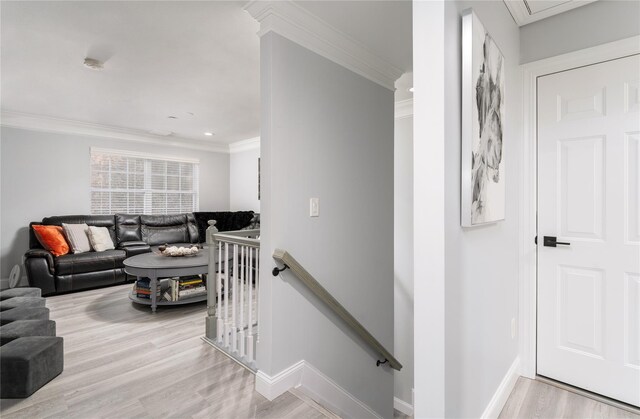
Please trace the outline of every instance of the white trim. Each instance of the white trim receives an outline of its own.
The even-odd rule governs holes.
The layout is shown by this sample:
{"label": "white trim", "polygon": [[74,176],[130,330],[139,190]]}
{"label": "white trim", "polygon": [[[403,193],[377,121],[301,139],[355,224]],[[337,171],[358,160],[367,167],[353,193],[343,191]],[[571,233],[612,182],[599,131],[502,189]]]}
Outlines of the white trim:
{"label": "white trim", "polygon": [[402,75],[403,71],[372,53],[360,43],[351,37],[335,28],[308,11],[303,7],[291,1],[254,1],[248,3],[244,9],[256,20],[260,23],[259,37],[271,32],[276,33],[390,90],[395,91],[394,82]]}
{"label": "white trim", "polygon": [[395,102],[395,119],[401,119],[413,117],[413,98],[404,100]]}
{"label": "white trim", "polygon": [[273,400],[280,395],[293,388],[297,388],[327,409],[345,418],[358,418],[369,417],[382,418],[378,414],[343,388],[306,361],[302,360],[271,377],[262,371],[258,371],[256,375],[255,390],[269,400]]}
{"label": "white trim", "polygon": [[302,380],[302,376],[305,363],[303,359],[297,363],[289,367],[272,377],[260,370],[256,373],[255,386],[255,390],[266,398],[271,401],[292,388],[298,387]]}
{"label": "white trim", "polygon": [[134,142],[190,149],[222,153],[228,153],[230,147],[226,144],[202,142],[174,137],[149,134],[143,131],[91,123],[18,112],[3,110],[0,115],[0,125],[8,127],[44,132],[65,133],[63,134],[94,136]]}
{"label": "white trim", "polygon": [[536,293],[536,246],[533,240],[537,233],[536,160],[537,143],[536,110],[536,82],[538,77],[548,74],[640,53],[640,35],[629,38],[537,61],[523,65],[523,132],[524,146],[520,161],[523,172],[520,194],[521,209],[520,220],[520,276],[519,280],[520,334],[520,347],[521,375],[530,378],[536,378],[536,315],[537,298]]}
{"label": "white trim", "polygon": [[412,416],[413,414],[413,405],[410,404],[396,397],[394,397],[394,409],[408,416]]}
{"label": "white trim", "polygon": [[233,154],[234,153],[242,152],[261,148],[260,147],[260,137],[256,137],[235,142],[229,144],[229,153]]}
{"label": "white trim", "polygon": [[565,2],[545,10],[531,14],[526,4],[528,0],[504,0],[504,2],[517,25],[522,26],[558,14],[562,13],[575,8],[580,7],[593,2],[597,0],[573,0]]}
{"label": "white trim", "polygon": [[197,158],[192,158],[160,155],[151,153],[123,150],[94,147],[90,147],[90,154],[101,154],[121,156],[125,157],[146,159],[153,160],[158,160],[179,162],[186,163],[199,164],[200,160]]}
{"label": "white trim", "polygon": [[516,383],[519,377],[520,361],[519,357],[516,358],[511,365],[484,411],[481,418],[498,418]]}

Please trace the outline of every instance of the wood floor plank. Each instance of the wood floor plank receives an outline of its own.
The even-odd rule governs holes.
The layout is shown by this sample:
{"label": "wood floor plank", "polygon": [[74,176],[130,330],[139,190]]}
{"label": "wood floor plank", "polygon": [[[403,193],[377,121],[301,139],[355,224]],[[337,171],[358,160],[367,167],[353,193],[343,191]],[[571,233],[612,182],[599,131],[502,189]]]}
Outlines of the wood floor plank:
{"label": "wood floor plank", "polygon": [[640,415],[629,412],[570,391],[565,390],[538,380],[531,380],[520,376],[499,417],[503,419],[528,418],[571,419],[612,419],[616,418],[633,419],[640,419]]}
{"label": "wood floor plank", "polygon": [[0,400],[0,415],[4,419],[30,418],[63,418],[68,419],[111,418],[281,418],[290,417],[314,419],[330,417],[316,407],[288,392],[270,402],[254,390],[254,375],[201,340],[204,330],[206,311],[206,303],[159,308],[156,314],[151,313],[148,306],[135,305],[127,298],[131,285],[119,286],[47,298],[47,305],[51,312],[51,318],[57,322],[57,335],[64,337],[65,367],[64,372],[26,400]]}

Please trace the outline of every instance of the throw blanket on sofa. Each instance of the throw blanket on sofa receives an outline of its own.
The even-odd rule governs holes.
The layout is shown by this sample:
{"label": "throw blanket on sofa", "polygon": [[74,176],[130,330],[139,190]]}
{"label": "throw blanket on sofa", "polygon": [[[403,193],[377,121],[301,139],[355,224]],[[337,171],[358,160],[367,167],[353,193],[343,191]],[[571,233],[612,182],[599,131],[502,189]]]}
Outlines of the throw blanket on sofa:
{"label": "throw blanket on sofa", "polygon": [[197,225],[201,242],[206,242],[206,230],[208,227],[208,220],[217,220],[216,227],[220,232],[240,230],[249,225],[252,220],[254,215],[254,211],[241,211],[233,212],[226,211],[222,212],[193,212]]}

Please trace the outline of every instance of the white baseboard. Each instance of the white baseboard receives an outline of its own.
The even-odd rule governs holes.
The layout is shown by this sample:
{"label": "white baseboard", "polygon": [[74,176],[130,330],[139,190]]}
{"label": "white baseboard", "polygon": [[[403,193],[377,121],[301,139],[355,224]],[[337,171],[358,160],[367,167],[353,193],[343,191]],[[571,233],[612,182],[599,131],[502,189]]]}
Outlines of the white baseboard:
{"label": "white baseboard", "polygon": [[302,380],[302,375],[304,367],[304,360],[302,360],[272,377],[259,370],[256,374],[255,385],[255,390],[266,398],[271,401],[287,391],[300,385]]}
{"label": "white baseboard", "polygon": [[271,401],[291,388],[297,388],[317,402],[341,417],[348,418],[360,418],[369,417],[382,418],[378,414],[339,385],[307,362],[302,360],[272,377],[259,370],[256,376],[255,390]]}
{"label": "white baseboard", "polygon": [[410,404],[396,397],[394,397],[394,409],[408,416],[412,416],[413,414],[413,406]]}
{"label": "white baseboard", "polygon": [[501,412],[519,377],[520,358],[516,356],[516,358],[503,378],[489,403],[482,414],[481,418],[497,418]]}

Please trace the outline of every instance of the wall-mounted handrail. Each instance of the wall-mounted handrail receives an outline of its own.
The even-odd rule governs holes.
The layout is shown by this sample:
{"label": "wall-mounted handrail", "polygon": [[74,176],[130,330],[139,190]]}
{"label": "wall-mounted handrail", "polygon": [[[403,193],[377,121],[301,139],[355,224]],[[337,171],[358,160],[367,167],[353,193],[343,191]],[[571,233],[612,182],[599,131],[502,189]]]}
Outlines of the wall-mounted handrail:
{"label": "wall-mounted handrail", "polygon": [[395,359],[391,353],[370,333],[365,328],[360,322],[356,319],[295,259],[286,251],[276,248],[273,254],[273,258],[280,263],[288,267],[302,283],[308,287],[316,296],[328,306],[370,346],[382,356],[382,361],[378,361],[377,366],[388,361],[390,367],[399,371],[402,367],[399,361]]}

